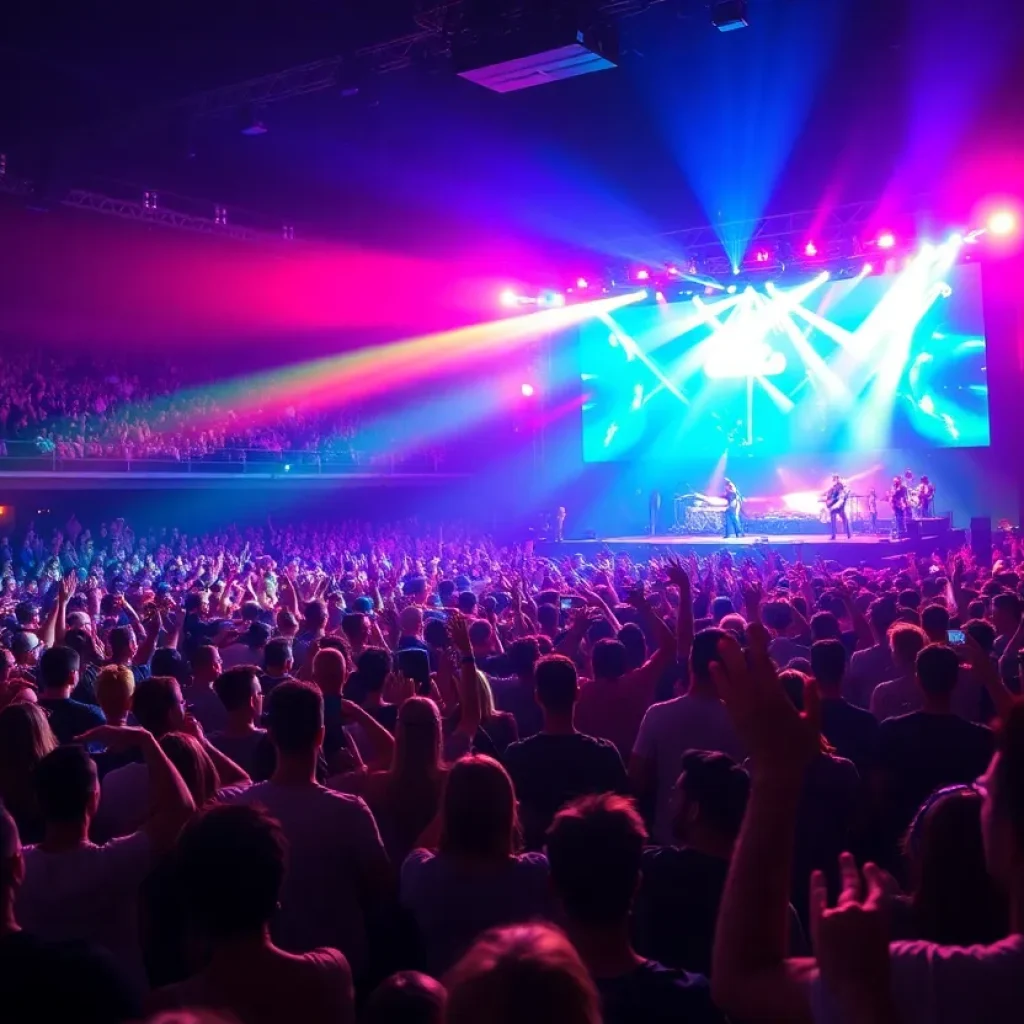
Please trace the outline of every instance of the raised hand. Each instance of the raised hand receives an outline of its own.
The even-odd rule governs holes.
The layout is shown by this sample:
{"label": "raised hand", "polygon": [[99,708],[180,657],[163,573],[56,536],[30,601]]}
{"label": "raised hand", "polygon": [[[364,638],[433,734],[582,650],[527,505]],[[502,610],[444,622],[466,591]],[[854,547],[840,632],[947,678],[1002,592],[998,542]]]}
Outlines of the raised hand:
{"label": "raised hand", "polygon": [[75,738],[76,742],[86,745],[94,745],[101,746],[113,752],[123,752],[137,747],[151,737],[150,733],[139,727],[121,726],[106,724],[89,730]]}
{"label": "raised hand", "polygon": [[665,570],[666,577],[671,584],[679,588],[681,596],[689,595],[691,591],[691,577],[687,570],[679,559],[675,557],[671,557],[666,560]]}
{"label": "raised hand", "polygon": [[721,699],[725,703],[741,741],[750,755],[755,772],[784,776],[788,779],[802,780],[805,768],[820,752],[820,702],[816,685],[809,679],[804,692],[804,712],[800,713],[789,699],[779,681],[775,667],[768,653],[768,632],[759,622],[748,625],[749,657],[745,656],[737,641],[728,634],[718,644],[719,660],[711,663],[711,673]]}
{"label": "raised hand", "polygon": [[827,882],[821,870],[813,873],[810,886],[810,925],[814,949],[823,983],[842,1008],[848,1020],[883,1020],[890,1010],[890,969],[888,908],[892,879],[883,871],[871,862],[864,866],[863,880],[852,855],[845,853],[840,858],[842,889],[834,908],[828,908]]}
{"label": "raised hand", "polygon": [[472,647],[469,637],[469,626],[468,621],[459,611],[452,611],[448,621],[449,633],[454,645],[463,656],[472,656]]}

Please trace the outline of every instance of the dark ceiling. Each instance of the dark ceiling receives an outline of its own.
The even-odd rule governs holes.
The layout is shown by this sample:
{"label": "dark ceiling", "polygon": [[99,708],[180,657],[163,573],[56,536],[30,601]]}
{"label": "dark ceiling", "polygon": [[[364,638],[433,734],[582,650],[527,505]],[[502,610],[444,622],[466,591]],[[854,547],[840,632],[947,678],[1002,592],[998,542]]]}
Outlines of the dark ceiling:
{"label": "dark ceiling", "polygon": [[[924,134],[951,137],[942,160],[915,158],[935,171],[937,182],[914,180],[923,190],[944,181],[971,151],[1016,149],[1024,120],[1022,13],[1015,0],[752,0],[750,29],[722,36],[710,26],[707,5],[694,0],[666,0],[620,23],[623,54],[619,70],[501,97],[459,80],[443,62],[417,50],[408,69],[374,76],[371,62],[352,62],[332,89],[274,104],[262,111],[269,133],[256,139],[239,134],[241,112],[196,121],[173,103],[189,95],[401,36],[415,28],[416,0],[182,2],[172,5],[21,4],[0,41],[0,147],[10,167],[111,191],[143,185],[253,211],[271,223],[289,219],[317,231],[398,237],[418,226],[473,225],[479,230],[482,210],[535,234],[586,248],[594,219],[663,230],[727,216],[714,180],[732,174],[734,193],[749,179],[759,213],[884,195]],[[360,93],[344,96],[345,75],[356,75]]]}

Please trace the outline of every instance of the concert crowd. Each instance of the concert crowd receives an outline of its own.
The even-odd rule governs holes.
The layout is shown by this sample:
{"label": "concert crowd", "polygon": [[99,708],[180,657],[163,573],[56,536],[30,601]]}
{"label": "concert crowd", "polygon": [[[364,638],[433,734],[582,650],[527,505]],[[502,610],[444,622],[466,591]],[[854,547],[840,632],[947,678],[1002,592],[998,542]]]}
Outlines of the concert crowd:
{"label": "concert crowd", "polygon": [[600,1022],[841,1021],[901,1024],[1016,1020],[1024,994],[1024,706],[1019,697],[1024,645],[1024,550],[1011,538],[988,561],[967,550],[853,569],[788,562],[773,552],[633,559],[609,550],[542,558],[531,546],[504,547],[461,526],[274,523],[201,535],[72,521],[59,531],[0,539],[3,626],[0,664],[0,1018],[5,1021],[187,1019],[264,1022]]}
{"label": "concert crowd", "polygon": [[230,394],[222,394],[203,379],[187,380],[172,360],[157,358],[87,358],[33,352],[18,358],[5,357],[0,373],[0,455],[26,455],[31,444],[40,454],[51,454],[63,461],[97,458],[170,460],[238,457],[238,453],[317,452],[328,456],[354,458],[359,420],[350,403],[344,408],[305,408],[299,403],[271,412],[252,411],[242,420],[233,412]]}

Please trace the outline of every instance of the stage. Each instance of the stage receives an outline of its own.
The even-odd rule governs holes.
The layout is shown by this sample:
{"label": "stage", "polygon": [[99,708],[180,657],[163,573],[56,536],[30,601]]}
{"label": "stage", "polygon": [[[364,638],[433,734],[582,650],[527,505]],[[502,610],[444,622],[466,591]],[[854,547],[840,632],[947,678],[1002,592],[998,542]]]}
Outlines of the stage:
{"label": "stage", "polygon": [[768,548],[790,561],[813,562],[822,557],[848,567],[863,564],[882,565],[888,562],[904,560],[908,554],[928,554],[937,549],[944,551],[961,546],[965,540],[964,531],[945,529],[941,535],[894,541],[887,536],[855,534],[852,539],[841,537],[833,541],[828,533],[777,535],[753,534],[726,539],[715,535],[639,535],[586,539],[582,540],[569,538],[562,542],[537,541],[536,552],[549,558],[578,553],[586,554],[604,548],[636,558],[647,558],[656,554],[696,552],[699,556],[727,550],[735,555],[754,554]]}

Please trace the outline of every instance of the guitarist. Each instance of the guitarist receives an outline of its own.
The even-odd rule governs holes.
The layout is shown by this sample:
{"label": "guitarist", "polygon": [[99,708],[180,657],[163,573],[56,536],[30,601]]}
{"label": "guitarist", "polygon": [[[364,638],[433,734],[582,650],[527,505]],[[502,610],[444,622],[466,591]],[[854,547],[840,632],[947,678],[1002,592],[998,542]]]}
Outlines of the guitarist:
{"label": "guitarist", "polygon": [[725,520],[725,539],[729,538],[731,528],[736,537],[742,537],[743,533],[739,517],[742,503],[742,498],[735,484],[727,478],[724,481],[724,490],[723,497],[726,501]]}
{"label": "guitarist", "polygon": [[849,488],[837,473],[832,476],[832,484],[825,496],[826,507],[830,515],[832,535],[831,539],[836,540],[836,533],[837,519],[842,525],[849,540],[851,537],[851,531],[846,509],[846,504],[849,497]]}

